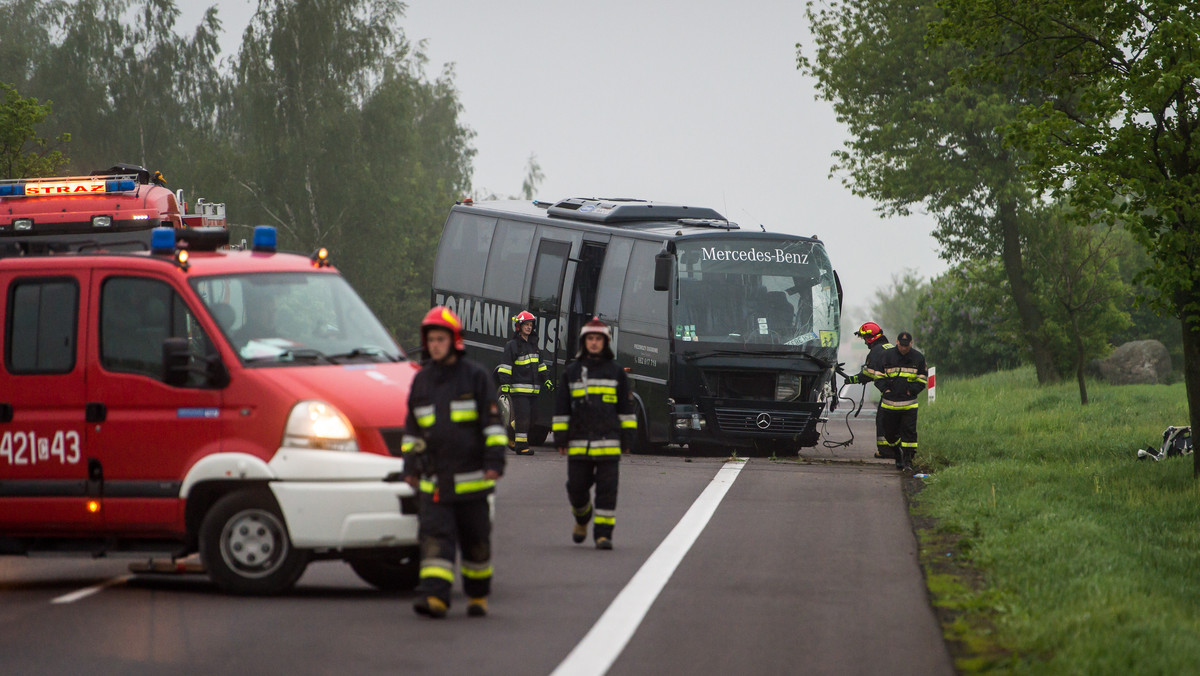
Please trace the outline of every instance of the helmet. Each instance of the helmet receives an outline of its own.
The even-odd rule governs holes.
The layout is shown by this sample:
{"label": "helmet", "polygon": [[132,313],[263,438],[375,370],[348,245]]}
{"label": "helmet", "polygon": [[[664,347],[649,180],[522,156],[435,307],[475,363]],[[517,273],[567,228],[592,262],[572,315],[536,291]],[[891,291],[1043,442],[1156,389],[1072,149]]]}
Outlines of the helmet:
{"label": "helmet", "polygon": [[531,312],[524,310],[512,318],[514,330],[521,324],[528,321],[535,321],[535,317]]}
{"label": "helmet", "polygon": [[429,329],[436,328],[444,329],[451,332],[454,350],[461,354],[466,352],[462,336],[462,326],[461,322],[455,313],[445,306],[434,306],[425,316],[421,324],[421,341],[422,349],[426,350],[426,336]]}
{"label": "helmet", "polygon": [[579,338],[579,356],[581,357],[586,354],[585,339],[588,334],[597,334],[602,335],[605,339],[605,346],[602,354],[607,358],[611,359],[615,357],[611,349],[611,344],[612,336],[610,327],[596,316],[581,328]]}
{"label": "helmet", "polygon": [[883,333],[882,329],[877,323],[868,321],[862,324],[854,335],[862,338],[869,344],[880,338]]}

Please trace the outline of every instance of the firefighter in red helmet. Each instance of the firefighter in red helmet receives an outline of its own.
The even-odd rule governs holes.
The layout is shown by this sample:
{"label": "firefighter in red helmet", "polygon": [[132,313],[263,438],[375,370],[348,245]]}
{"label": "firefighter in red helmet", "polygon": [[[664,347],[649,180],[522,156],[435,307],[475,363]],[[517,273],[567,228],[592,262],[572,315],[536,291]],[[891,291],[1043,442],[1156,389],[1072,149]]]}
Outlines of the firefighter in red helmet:
{"label": "firefighter in red helmet", "polygon": [[[575,522],[572,538],[576,544],[586,540],[588,522],[593,522],[593,538],[597,549],[610,550],[615,522],[620,454],[629,449],[637,429],[637,418],[626,372],[615,362],[611,344],[611,331],[604,322],[595,317],[581,328],[579,339],[579,351],[575,359],[564,370],[557,396],[552,428],[560,454],[568,456],[567,492]],[[594,507],[591,497],[591,487],[595,485]]]}
{"label": "firefighter in red helmet", "polygon": [[[846,378],[846,383],[850,384],[872,382],[882,393],[883,387],[878,380],[883,376],[882,365],[883,354],[885,350],[892,347],[882,329],[877,323],[869,321],[861,325],[854,335],[861,338],[869,349],[868,355],[859,373],[851,375]],[[876,431],[877,435],[875,457],[880,458],[896,458],[896,450],[890,445],[885,437],[882,418],[877,409],[876,422]]]}
{"label": "firefighter in red helmet", "polygon": [[534,329],[535,317],[530,311],[522,311],[513,318],[514,336],[507,344],[502,360],[496,371],[500,385],[501,393],[509,395],[514,415],[514,450],[519,455],[530,455],[534,453],[529,444],[529,430],[536,423],[537,398],[542,387],[549,391],[554,390],[554,383],[549,377],[548,367],[541,358]]}
{"label": "firefighter in red helmet", "polygon": [[421,558],[415,612],[434,618],[445,617],[450,604],[450,593],[455,576],[455,562],[461,551],[461,572],[464,592],[469,598],[467,613],[473,617],[485,616],[492,575],[490,497],[504,470],[507,436],[499,420],[493,380],[483,367],[465,358],[461,322],[452,310],[439,306],[430,310],[421,323],[421,344],[427,360],[412,382],[401,454],[405,461],[404,479],[419,491],[420,507],[419,539]]}

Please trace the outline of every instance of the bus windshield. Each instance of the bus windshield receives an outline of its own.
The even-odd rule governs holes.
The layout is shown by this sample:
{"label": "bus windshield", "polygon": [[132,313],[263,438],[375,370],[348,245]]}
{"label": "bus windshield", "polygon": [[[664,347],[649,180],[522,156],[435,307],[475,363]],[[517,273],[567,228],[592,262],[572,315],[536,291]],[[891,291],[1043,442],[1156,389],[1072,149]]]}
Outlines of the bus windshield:
{"label": "bus windshield", "polygon": [[819,242],[796,239],[688,239],[677,240],[678,275],[673,319],[676,340],[743,345],[796,346],[798,350],[833,359],[839,342],[839,304],[833,270],[823,247]]}
{"label": "bus windshield", "polygon": [[314,273],[257,273],[193,278],[192,284],[217,323],[243,361],[275,366],[318,363],[344,363],[348,361],[395,361],[404,359],[404,354],[366,305],[340,275]]}

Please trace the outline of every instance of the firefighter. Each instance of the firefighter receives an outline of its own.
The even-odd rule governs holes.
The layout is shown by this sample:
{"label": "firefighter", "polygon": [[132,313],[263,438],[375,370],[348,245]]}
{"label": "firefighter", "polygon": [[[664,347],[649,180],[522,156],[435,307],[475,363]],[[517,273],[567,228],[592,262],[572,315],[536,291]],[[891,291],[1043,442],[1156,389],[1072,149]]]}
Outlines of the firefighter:
{"label": "firefighter", "polygon": [[[595,317],[580,330],[578,355],[564,370],[558,391],[552,426],[559,453],[568,457],[567,493],[575,521],[571,539],[580,544],[586,539],[588,521],[594,521],[593,536],[596,549],[611,550],[617,498],[620,455],[629,449],[637,429],[637,419],[627,377],[624,371],[614,360],[609,326]],[[590,492],[595,484],[595,502],[593,507]]]}
{"label": "firefighter", "polygon": [[925,359],[921,352],[912,347],[912,334],[903,331],[897,338],[897,344],[888,348],[882,355],[880,369],[882,373],[875,381],[882,391],[882,399],[878,418],[883,420],[883,432],[889,445],[896,451],[896,468],[912,471],[914,457],[918,447],[917,434],[918,395],[927,385],[927,371]]}
{"label": "firefighter", "polygon": [[[855,331],[854,335],[861,338],[868,347],[869,352],[860,372],[846,377],[845,382],[851,384],[873,382],[880,376],[880,361],[885,350],[892,346],[877,323],[869,321],[864,323]],[[896,458],[894,450],[887,442],[883,430],[882,418],[877,408],[877,413],[875,421],[877,437],[876,444],[875,458]],[[882,391],[879,383],[875,383],[876,387]]]}
{"label": "firefighter", "polygon": [[420,492],[419,540],[421,560],[415,612],[434,618],[443,618],[448,611],[457,555],[461,549],[461,573],[464,591],[468,598],[467,614],[473,617],[485,617],[492,575],[490,544],[490,496],[504,471],[507,436],[499,420],[493,381],[485,369],[465,358],[461,322],[450,309],[439,306],[430,310],[421,323],[421,341],[427,360],[412,382],[401,456],[405,459],[404,479]]}
{"label": "firefighter", "polygon": [[530,311],[523,311],[513,317],[514,336],[506,346],[502,362],[497,370],[501,393],[508,394],[512,405],[514,420],[514,449],[517,455],[532,455],[533,451],[529,445],[529,431],[535,421],[540,383],[550,392],[555,388],[549,376],[547,364],[541,361],[534,329],[535,317]]}

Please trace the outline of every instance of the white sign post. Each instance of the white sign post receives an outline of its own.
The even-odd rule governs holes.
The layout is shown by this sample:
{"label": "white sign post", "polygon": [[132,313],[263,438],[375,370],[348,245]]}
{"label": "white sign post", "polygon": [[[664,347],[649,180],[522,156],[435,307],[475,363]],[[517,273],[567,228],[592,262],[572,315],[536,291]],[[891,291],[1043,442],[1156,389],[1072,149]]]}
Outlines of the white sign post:
{"label": "white sign post", "polygon": [[935,401],[935,386],[936,382],[935,377],[936,368],[931,366],[928,370],[927,384],[928,394],[927,402],[931,403]]}

